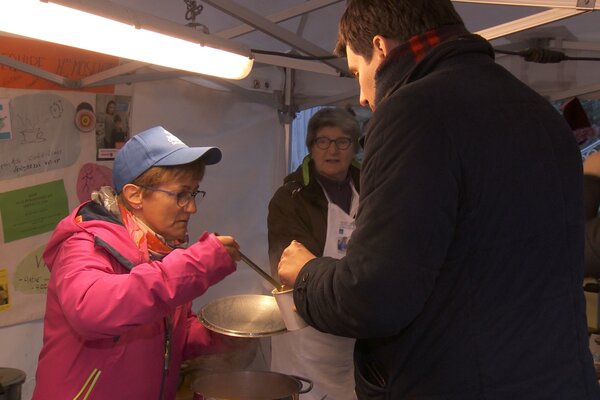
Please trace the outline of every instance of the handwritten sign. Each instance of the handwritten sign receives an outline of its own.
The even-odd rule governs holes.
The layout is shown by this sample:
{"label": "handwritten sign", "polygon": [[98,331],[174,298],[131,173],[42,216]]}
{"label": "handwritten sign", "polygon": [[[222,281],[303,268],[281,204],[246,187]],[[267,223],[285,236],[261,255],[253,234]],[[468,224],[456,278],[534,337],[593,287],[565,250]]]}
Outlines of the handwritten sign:
{"label": "handwritten sign", "polygon": [[85,163],[80,169],[77,180],[76,190],[79,202],[83,202],[89,200],[91,197],[91,193],[98,190],[103,186],[112,186],[112,169],[107,167],[92,163]]}
{"label": "handwritten sign", "polygon": [[0,194],[0,211],[2,218],[4,237],[6,243],[53,230],[58,222],[68,214],[68,201],[63,181],[59,180],[27,188],[6,192]]}
{"label": "handwritten sign", "polygon": [[0,141],[0,179],[9,179],[67,167],[74,164],[78,158],[80,151],[80,133],[74,123],[75,113],[75,107],[69,100],[56,94],[45,92],[34,94],[29,94],[16,97],[11,101],[12,134],[13,140]]}
{"label": "handwritten sign", "polygon": [[42,257],[45,245],[39,247],[31,253],[26,256],[19,264],[16,269],[14,276],[13,284],[16,291],[25,294],[41,294],[46,293],[49,279],[50,279],[50,272]]}
{"label": "handwritten sign", "polygon": [[[3,37],[0,41],[0,54],[25,64],[74,80],[78,80],[118,66],[120,58],[47,42],[20,38]],[[111,93],[115,90],[113,85],[79,89],[67,88],[46,80],[0,63],[0,87],[11,88],[45,90],[77,90],[98,93]]]}

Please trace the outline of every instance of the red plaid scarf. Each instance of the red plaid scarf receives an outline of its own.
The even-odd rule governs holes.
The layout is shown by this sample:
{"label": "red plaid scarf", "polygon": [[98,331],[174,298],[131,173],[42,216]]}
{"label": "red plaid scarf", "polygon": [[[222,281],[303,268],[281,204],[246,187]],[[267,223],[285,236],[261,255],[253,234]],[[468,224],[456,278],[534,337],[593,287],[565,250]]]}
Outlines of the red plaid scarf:
{"label": "red plaid scarf", "polygon": [[414,65],[421,60],[434,48],[441,43],[449,39],[456,37],[471,34],[461,25],[447,25],[412,37],[405,43],[401,44],[390,52],[389,56],[383,62],[379,69],[383,69],[389,62],[396,62],[401,59],[405,62],[410,62],[411,65]]}
{"label": "red plaid scarf", "polygon": [[[386,80],[391,80],[394,82],[403,82],[416,65],[428,55],[435,47],[444,42],[457,37],[472,35],[463,25],[447,25],[412,37],[406,42],[399,45],[391,51],[379,67],[376,73],[376,78],[378,89],[382,86],[387,87]],[[384,93],[377,93],[377,103],[385,96]],[[394,74],[387,74],[386,70],[394,69]]]}

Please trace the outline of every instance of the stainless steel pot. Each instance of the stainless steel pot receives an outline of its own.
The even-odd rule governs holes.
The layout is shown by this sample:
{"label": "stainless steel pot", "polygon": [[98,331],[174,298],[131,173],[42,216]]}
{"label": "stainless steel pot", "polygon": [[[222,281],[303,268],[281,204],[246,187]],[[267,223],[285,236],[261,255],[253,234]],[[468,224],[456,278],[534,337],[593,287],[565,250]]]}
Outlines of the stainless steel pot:
{"label": "stainless steel pot", "polygon": [[0,400],[21,400],[21,388],[24,381],[25,381],[26,375],[23,371],[17,369],[11,368],[0,368]]}
{"label": "stainless steel pot", "polygon": [[202,307],[199,313],[199,321],[209,329],[228,336],[247,337],[266,337],[286,332],[286,328],[277,304],[273,296],[251,294],[249,295],[235,295],[214,300]]}
{"label": "stainless steel pot", "polygon": [[[198,377],[192,384],[192,388],[197,398],[209,400],[299,400],[299,394],[307,393],[313,388],[313,382],[305,378],[268,371],[236,371],[229,372],[212,373]],[[303,382],[307,384],[307,388],[303,388]]]}

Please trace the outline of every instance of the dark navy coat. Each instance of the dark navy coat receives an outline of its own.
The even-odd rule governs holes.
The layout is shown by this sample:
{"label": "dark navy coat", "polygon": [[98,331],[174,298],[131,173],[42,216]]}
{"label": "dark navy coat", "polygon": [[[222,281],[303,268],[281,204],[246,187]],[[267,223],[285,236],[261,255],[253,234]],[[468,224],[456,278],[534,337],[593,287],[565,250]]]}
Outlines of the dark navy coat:
{"label": "dark navy coat", "polygon": [[583,291],[583,212],[581,156],[567,123],[549,103],[494,62],[492,49],[486,41],[472,34],[441,43],[407,71],[406,64],[389,56],[377,74],[377,108],[368,126],[361,180],[361,196],[355,231],[344,259],[318,258],[306,264],[296,280],[295,301],[299,313],[310,325],[332,334],[359,338],[355,353],[357,392],[360,399],[469,400],[600,399],[600,394],[588,346]]}

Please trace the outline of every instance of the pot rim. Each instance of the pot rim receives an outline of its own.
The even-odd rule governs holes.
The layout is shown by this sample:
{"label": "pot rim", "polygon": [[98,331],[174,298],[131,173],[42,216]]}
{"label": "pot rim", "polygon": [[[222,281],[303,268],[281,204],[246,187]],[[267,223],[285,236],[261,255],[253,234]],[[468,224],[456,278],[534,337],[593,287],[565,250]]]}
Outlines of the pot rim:
{"label": "pot rim", "polygon": [[[243,370],[241,371],[231,371],[207,373],[196,378],[191,385],[193,392],[204,396],[221,399],[244,400],[261,400],[267,398],[279,399],[296,398],[295,395],[306,393],[313,389],[313,382],[306,378],[294,375],[289,375],[274,371],[257,371]],[[273,393],[264,393],[269,390]]]}

